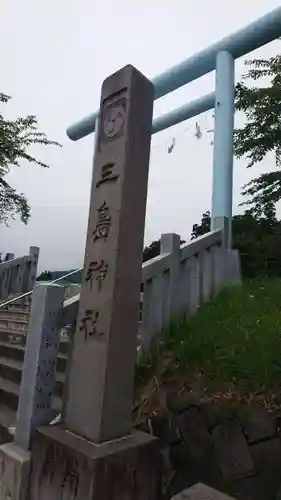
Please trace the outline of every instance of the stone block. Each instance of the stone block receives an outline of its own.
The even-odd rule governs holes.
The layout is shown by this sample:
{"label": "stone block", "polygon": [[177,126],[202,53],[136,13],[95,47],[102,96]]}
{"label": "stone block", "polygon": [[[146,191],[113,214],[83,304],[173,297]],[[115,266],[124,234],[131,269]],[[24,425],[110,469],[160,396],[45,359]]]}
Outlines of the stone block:
{"label": "stone block", "polygon": [[147,418],[141,421],[141,422],[134,426],[135,428],[135,430],[143,432],[149,434],[151,434],[151,430],[148,419]]}
{"label": "stone block", "polygon": [[170,425],[169,420],[169,416],[167,412],[163,412],[151,416],[150,419],[153,435],[158,438],[164,443],[168,442],[169,436]]}
{"label": "stone block", "polygon": [[180,414],[191,407],[196,407],[200,406],[200,400],[197,395],[190,391],[183,391],[183,392],[175,394],[175,393],[170,395],[167,399],[167,405],[169,409],[172,413]]}
{"label": "stone block", "polygon": [[170,456],[170,448],[168,447],[161,449],[162,461],[164,475],[170,473],[173,468],[171,463]]}
{"label": "stone block", "polygon": [[204,455],[206,451],[211,445],[211,436],[208,432],[205,425],[204,420],[200,411],[199,408],[193,407],[181,414],[179,421],[179,431],[182,438],[188,448],[192,456],[199,456]]}
{"label": "stone block", "polygon": [[191,487],[172,497],[172,500],[234,500],[233,498],[212,488],[201,483],[198,483]]}
{"label": "stone block", "polygon": [[230,420],[215,427],[212,434],[217,455],[223,477],[226,481],[230,481],[248,477],[254,474],[255,470],[254,464],[245,438],[241,427],[238,422]]}
{"label": "stone block", "polygon": [[189,457],[189,453],[187,448],[185,444],[183,442],[179,442],[179,443],[171,445],[170,448],[170,461],[173,469],[177,469],[182,467],[182,466],[186,465],[187,462]]}
{"label": "stone block", "polygon": [[59,498],[81,500],[140,500],[148,499],[153,500],[161,500],[162,461],[157,439],[140,432],[136,432],[125,438],[102,444],[95,444],[66,430],[59,425],[39,429],[33,444],[31,486],[30,500],[55,500]]}
{"label": "stone block", "polygon": [[220,413],[218,408],[218,404],[215,403],[211,401],[207,401],[202,404],[201,409],[202,415],[204,419],[206,427],[210,432],[214,427],[220,423],[221,423]]}
{"label": "stone block", "polygon": [[219,488],[222,483],[222,479],[219,467],[213,453],[209,452],[202,457],[193,457],[187,454],[185,461],[181,466],[177,468],[175,475],[169,486],[169,492],[170,496],[179,492],[193,485],[198,482],[202,482],[213,488]]}
{"label": "stone block", "polygon": [[0,500],[27,500],[28,496],[30,471],[30,466],[31,462],[30,453],[24,450],[13,443],[8,443],[0,446]]}
{"label": "stone block", "polygon": [[259,473],[266,476],[271,476],[273,477],[280,474],[281,468],[281,444],[279,438],[273,438],[250,446],[249,449],[254,462],[256,468]]}
{"label": "stone block", "polygon": [[267,493],[262,487],[261,481],[259,476],[254,476],[244,479],[240,480],[236,482],[231,484],[231,494],[238,500],[264,500],[268,498]]}
{"label": "stone block", "polygon": [[278,488],[280,484],[280,480],[278,477],[272,478],[257,474],[257,475],[243,479],[231,484],[230,493],[238,500],[277,500],[276,496],[278,492]]}
{"label": "stone block", "polygon": [[4,444],[11,441],[13,439],[7,428],[1,425],[0,426],[0,445]]}
{"label": "stone block", "polygon": [[247,409],[246,413],[240,420],[242,424],[245,434],[249,443],[254,443],[266,439],[271,438],[275,435],[276,431],[276,427],[274,419],[265,408],[257,405],[255,407]]}
{"label": "stone block", "polygon": [[178,423],[178,418],[172,415],[170,416],[169,427],[169,444],[171,445],[179,443],[181,441],[181,437],[179,432]]}
{"label": "stone block", "polygon": [[205,422],[206,427],[211,432],[215,426],[228,420],[232,420],[236,417],[234,412],[232,408],[228,405],[224,405],[224,404],[212,401],[207,401],[202,403],[201,408],[201,412]]}
{"label": "stone block", "polygon": [[147,422],[148,429],[143,428],[142,430],[145,432],[150,433],[152,427],[153,435],[159,439],[161,445],[165,446],[169,444],[175,444],[180,442],[181,440],[178,430],[178,423],[177,419],[172,414],[165,410],[163,413],[150,416],[150,427]]}

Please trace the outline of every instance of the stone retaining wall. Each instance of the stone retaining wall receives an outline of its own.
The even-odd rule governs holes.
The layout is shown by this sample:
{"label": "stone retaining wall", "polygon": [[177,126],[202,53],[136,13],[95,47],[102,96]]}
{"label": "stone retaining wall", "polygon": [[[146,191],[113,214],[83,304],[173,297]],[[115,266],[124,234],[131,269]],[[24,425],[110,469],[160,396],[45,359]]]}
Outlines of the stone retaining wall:
{"label": "stone retaining wall", "polygon": [[191,393],[184,393],[170,402],[169,407],[153,415],[140,426],[144,431],[152,433],[160,439],[165,465],[165,487],[167,499],[195,483],[200,482],[229,494],[238,499],[251,500],[281,500],[279,491],[281,486],[281,442],[276,418],[259,405],[235,408],[208,401],[201,402]]}

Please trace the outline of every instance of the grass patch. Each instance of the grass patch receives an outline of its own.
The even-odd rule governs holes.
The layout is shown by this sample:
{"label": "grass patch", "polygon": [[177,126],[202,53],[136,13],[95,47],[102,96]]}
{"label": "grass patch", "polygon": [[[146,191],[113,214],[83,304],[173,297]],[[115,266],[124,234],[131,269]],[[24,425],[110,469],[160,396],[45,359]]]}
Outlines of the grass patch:
{"label": "grass patch", "polygon": [[257,397],[266,400],[270,399],[280,392],[281,384],[281,279],[270,279],[256,280],[223,292],[213,301],[203,305],[195,316],[182,321],[180,325],[173,325],[152,347],[149,353],[141,355],[137,369],[137,394],[148,392],[152,394],[158,393],[163,385],[176,380],[182,386],[186,386],[195,391],[205,393],[214,396],[226,395],[248,398]]}

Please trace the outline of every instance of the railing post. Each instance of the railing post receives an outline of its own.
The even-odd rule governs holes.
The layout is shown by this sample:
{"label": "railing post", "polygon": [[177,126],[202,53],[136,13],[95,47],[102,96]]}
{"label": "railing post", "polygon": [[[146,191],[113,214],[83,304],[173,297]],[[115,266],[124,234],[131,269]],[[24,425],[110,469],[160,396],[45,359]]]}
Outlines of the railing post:
{"label": "railing post", "polygon": [[14,259],[14,253],[7,253],[6,256],[6,261],[9,261]]}
{"label": "railing post", "polygon": [[63,390],[62,401],[62,415],[63,419],[64,419],[66,412],[67,403],[68,397],[69,382],[71,366],[72,362],[72,358],[74,346],[74,337],[76,329],[76,320],[71,326],[68,333],[68,353],[65,372],[65,382]]}
{"label": "railing post", "polygon": [[19,446],[25,450],[29,450],[32,437],[37,427],[49,423],[52,417],[52,409],[51,407],[55,384],[55,372],[57,355],[59,343],[59,322],[64,296],[64,288],[58,285],[49,285],[45,283],[40,283],[35,288],[33,294],[27,338],[20,390],[18,410],[18,419],[15,437],[15,444]]}
{"label": "railing post", "polygon": [[189,309],[188,311],[191,315],[195,313],[197,309],[200,304],[201,285],[200,266],[199,255],[194,255],[188,259],[188,265],[189,291]]}
{"label": "railing post", "polygon": [[141,334],[140,339],[140,344],[142,348],[147,349],[149,346],[154,336],[160,333],[164,325],[165,311],[164,298],[165,300],[165,278],[164,274],[160,274],[143,283],[142,318],[140,329]]}
{"label": "railing post", "polygon": [[212,265],[211,252],[209,248],[207,248],[200,253],[199,257],[200,289],[200,304],[210,299],[212,294]]}
{"label": "railing post", "polygon": [[11,268],[10,283],[10,293],[14,294],[19,293],[22,291],[21,288],[21,267],[18,263],[18,265],[14,266]]}
{"label": "railing post", "polygon": [[1,271],[0,282],[0,298],[3,300],[7,298],[9,293],[10,274],[10,270],[8,268],[4,268],[2,272]]}
{"label": "railing post", "polygon": [[28,291],[33,289],[35,285],[36,281],[37,270],[39,255],[39,247],[33,246],[32,247],[31,245],[29,253],[33,257],[30,268],[28,282]]}
{"label": "railing post", "polygon": [[227,249],[226,251],[223,244],[219,246],[219,245],[214,246],[211,250],[212,274],[212,294],[215,296],[220,292],[223,287],[225,283],[225,268],[226,264],[225,262]]}
{"label": "railing post", "polygon": [[171,256],[168,281],[167,299],[166,306],[166,318],[164,326],[168,326],[173,317],[177,315],[180,310],[181,301],[177,291],[179,283],[180,277],[179,268],[180,270],[180,235],[173,233],[169,233],[161,235],[161,247],[160,254],[170,254]]}
{"label": "railing post", "polygon": [[239,252],[239,251],[234,249],[232,250],[226,250],[225,255],[225,285],[228,286],[240,285],[242,281],[241,274],[241,266]]}

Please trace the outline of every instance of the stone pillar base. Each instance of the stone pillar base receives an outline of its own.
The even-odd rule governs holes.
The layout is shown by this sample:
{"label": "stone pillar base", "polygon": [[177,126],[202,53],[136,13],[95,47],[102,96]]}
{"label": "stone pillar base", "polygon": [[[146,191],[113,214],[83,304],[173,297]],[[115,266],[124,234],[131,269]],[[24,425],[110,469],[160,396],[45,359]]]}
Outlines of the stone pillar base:
{"label": "stone pillar base", "polygon": [[0,446],[0,500],[27,500],[28,498],[31,457],[29,452],[27,452],[13,443],[7,443]]}
{"label": "stone pillar base", "polygon": [[157,439],[141,432],[135,432],[126,438],[99,445],[90,442],[64,429],[62,425],[39,428],[33,444],[32,461],[31,490],[30,500],[58,500],[62,499],[73,500],[161,500],[161,481],[162,465]]}

